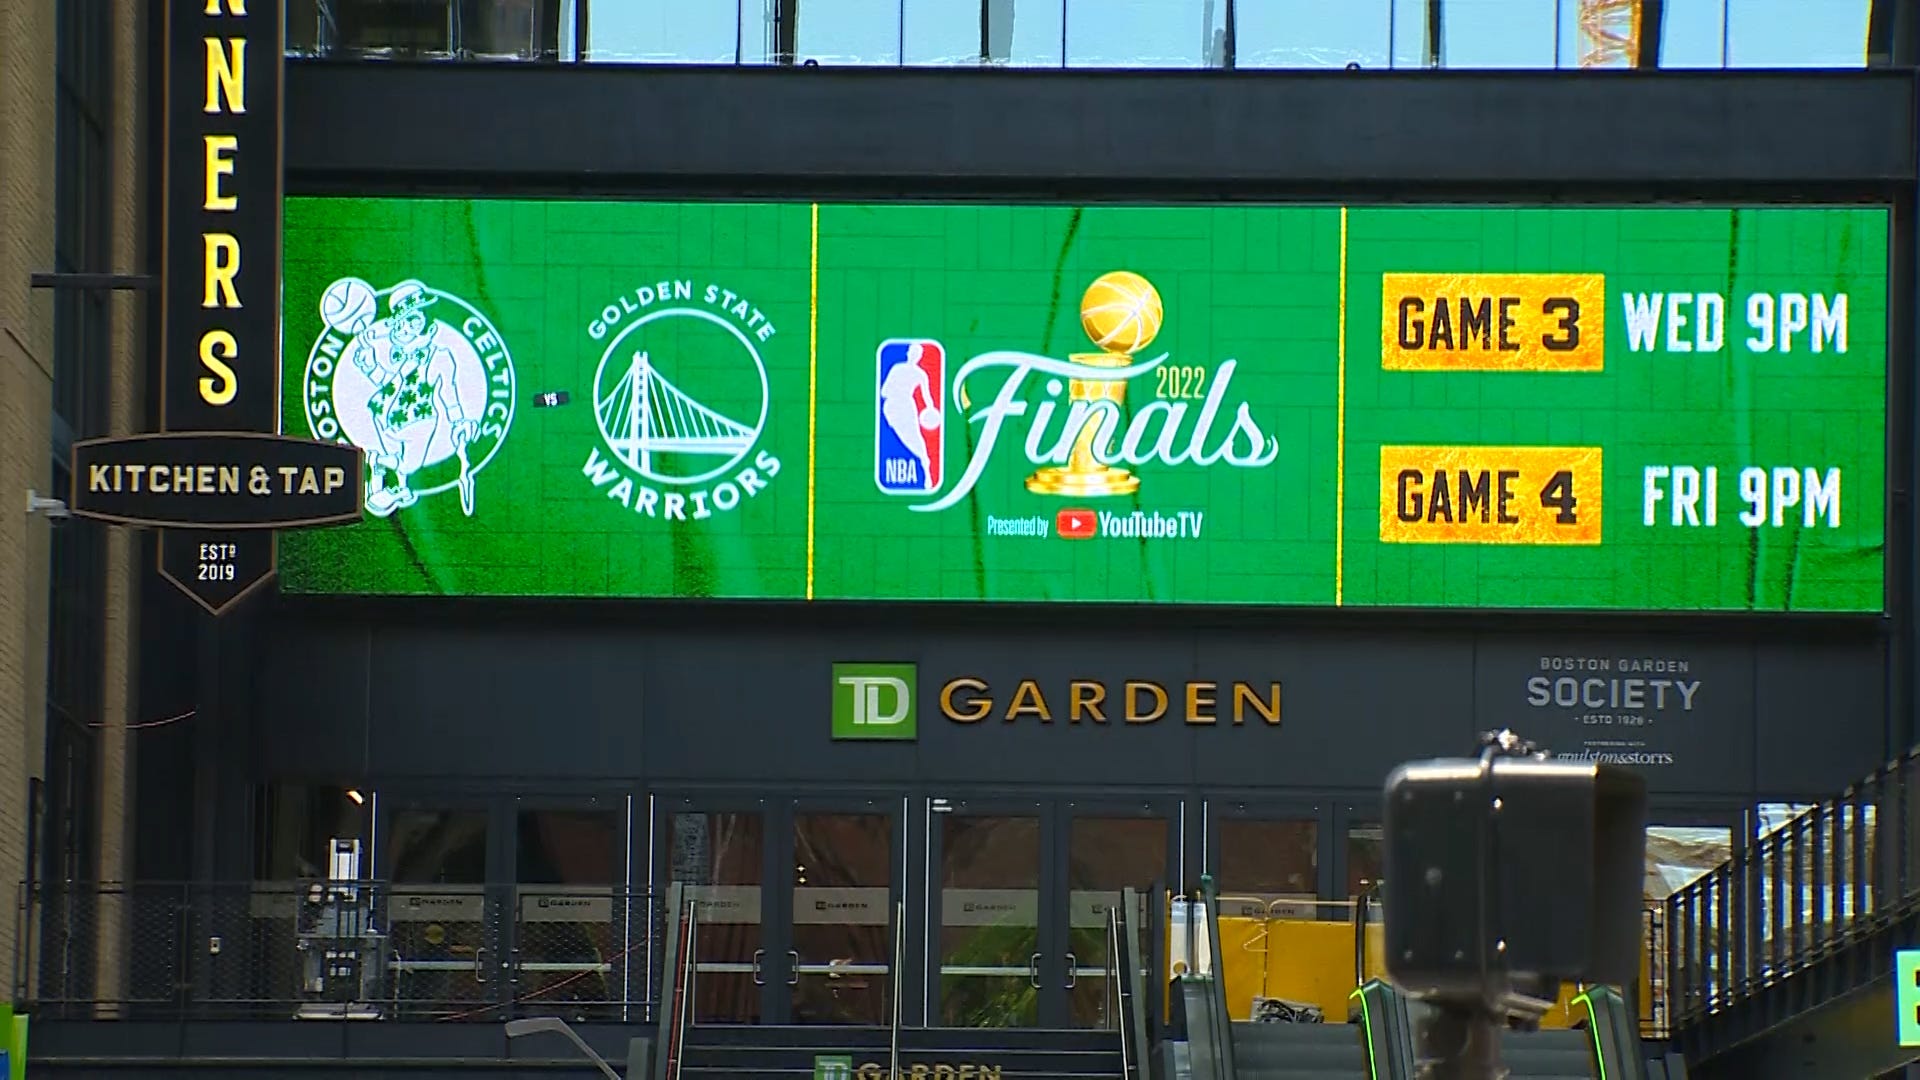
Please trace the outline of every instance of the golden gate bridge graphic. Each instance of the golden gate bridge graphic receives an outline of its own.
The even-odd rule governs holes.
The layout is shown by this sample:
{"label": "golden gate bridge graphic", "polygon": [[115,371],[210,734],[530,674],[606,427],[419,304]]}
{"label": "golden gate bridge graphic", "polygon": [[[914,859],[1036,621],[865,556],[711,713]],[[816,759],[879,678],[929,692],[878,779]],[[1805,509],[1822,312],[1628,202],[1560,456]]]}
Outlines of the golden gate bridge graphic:
{"label": "golden gate bridge graphic", "polygon": [[654,475],[652,455],[662,453],[717,456],[731,459],[747,452],[756,434],[752,428],[731,419],[702,404],[672,384],[651,363],[647,351],[636,352],[625,374],[603,393],[596,402],[597,417],[608,446],[623,463],[645,475]]}

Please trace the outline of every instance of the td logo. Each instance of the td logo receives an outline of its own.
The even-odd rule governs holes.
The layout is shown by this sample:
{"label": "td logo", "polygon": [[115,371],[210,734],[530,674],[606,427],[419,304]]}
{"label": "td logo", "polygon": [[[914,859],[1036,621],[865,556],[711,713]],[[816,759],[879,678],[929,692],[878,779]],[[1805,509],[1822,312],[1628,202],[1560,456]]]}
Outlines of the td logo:
{"label": "td logo", "polygon": [[851,1080],[853,1073],[853,1064],[851,1055],[822,1055],[814,1057],[813,1080]]}
{"label": "td logo", "polygon": [[832,737],[837,740],[914,740],[917,734],[917,667],[911,663],[834,663],[832,669]]}

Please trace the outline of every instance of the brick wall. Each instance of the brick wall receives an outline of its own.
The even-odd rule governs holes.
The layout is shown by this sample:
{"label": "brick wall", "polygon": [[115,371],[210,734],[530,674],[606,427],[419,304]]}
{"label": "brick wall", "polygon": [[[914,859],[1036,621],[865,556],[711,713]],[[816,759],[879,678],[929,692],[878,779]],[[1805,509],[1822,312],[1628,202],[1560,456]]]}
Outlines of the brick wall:
{"label": "brick wall", "polygon": [[[0,0],[0,891],[10,902],[25,873],[27,780],[43,771],[47,618],[47,520],[23,513],[28,489],[48,492],[53,324],[50,296],[30,289],[30,273],[53,266],[53,230],[55,5],[39,0]],[[9,978],[15,966],[15,919],[0,919],[0,962]]]}
{"label": "brick wall", "polygon": [[[0,899],[0,975],[11,982],[22,943],[15,941],[14,891],[26,875],[28,779],[44,773],[50,521],[23,513],[28,489],[54,497],[50,465],[54,327],[51,292],[30,288],[31,273],[54,269],[56,4],[47,0],[0,0]],[[131,800],[129,723],[138,576],[145,567],[136,563],[137,537],[118,528],[108,535],[106,646],[99,666],[104,690],[100,749],[100,879],[121,880],[129,867],[127,808]],[[148,268],[140,171],[142,99],[147,95],[144,28],[149,0],[109,0],[114,7],[115,95],[111,148],[113,265],[82,270],[137,272]],[[145,298],[123,293],[113,300],[109,371],[112,432],[127,433],[143,427],[142,374],[147,341]],[[103,910],[100,991],[109,995],[117,985],[121,932],[114,911]]]}

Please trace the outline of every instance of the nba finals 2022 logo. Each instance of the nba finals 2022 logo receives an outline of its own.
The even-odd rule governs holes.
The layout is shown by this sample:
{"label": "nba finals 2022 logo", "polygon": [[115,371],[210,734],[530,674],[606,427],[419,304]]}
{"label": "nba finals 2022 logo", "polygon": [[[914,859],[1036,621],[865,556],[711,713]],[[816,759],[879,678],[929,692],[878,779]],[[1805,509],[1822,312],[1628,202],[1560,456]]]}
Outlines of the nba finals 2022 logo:
{"label": "nba finals 2022 logo", "polygon": [[411,278],[381,289],[358,277],[343,277],[323,289],[319,308],[324,327],[310,350],[303,377],[302,396],[307,424],[314,437],[360,447],[367,463],[366,512],[386,518],[435,496],[456,491],[463,516],[474,515],[477,479],[505,442],[514,420],[515,372],[507,346],[489,318],[464,299]]}
{"label": "nba finals 2022 logo", "polygon": [[[1118,269],[1098,276],[1081,296],[1081,326],[1095,350],[1073,353],[1064,359],[1008,350],[980,353],[957,367],[946,392],[948,350],[935,338],[890,338],[879,344],[877,357],[875,482],[883,494],[924,498],[910,509],[932,513],[953,507],[971,494],[1014,420],[1025,419],[1024,455],[1035,468],[1023,481],[1027,492],[1071,501],[1139,493],[1143,480],[1129,468],[1145,465],[1262,468],[1279,457],[1279,441],[1264,431],[1244,399],[1229,406],[1238,359],[1223,359],[1210,370],[1169,365],[1170,353],[1138,359],[1160,333],[1164,316],[1162,298],[1152,283],[1140,274]],[[1138,534],[1144,514],[1118,515],[1070,508],[1061,510],[1052,524],[1062,538]],[[971,454],[949,486],[945,435],[950,411],[979,430]],[[1198,538],[1205,512],[1197,510],[1146,522],[1159,535]],[[973,407],[973,379],[990,371],[1005,373],[990,399]],[[1130,388],[1154,386],[1155,396],[1128,409]],[[1186,393],[1182,386],[1206,386],[1203,394]]]}

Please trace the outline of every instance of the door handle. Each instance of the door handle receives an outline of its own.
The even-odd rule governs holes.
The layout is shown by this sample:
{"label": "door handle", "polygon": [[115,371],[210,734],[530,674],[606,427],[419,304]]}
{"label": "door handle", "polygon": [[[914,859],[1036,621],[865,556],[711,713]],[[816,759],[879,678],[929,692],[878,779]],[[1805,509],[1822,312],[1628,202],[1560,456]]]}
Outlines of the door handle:
{"label": "door handle", "polygon": [[1077,957],[1069,951],[1066,955],[1066,977],[1065,988],[1070,989],[1075,987],[1077,980]]}
{"label": "door handle", "polygon": [[752,977],[756,985],[765,985],[762,967],[765,949],[756,949],[752,955]]}
{"label": "door handle", "polygon": [[1032,988],[1039,989],[1041,985],[1040,966],[1041,954],[1037,952],[1031,955],[1029,964],[1030,984]]}
{"label": "door handle", "polygon": [[474,970],[476,982],[483,983],[488,981],[487,973],[484,962],[487,950],[484,946],[474,949]]}
{"label": "door handle", "polygon": [[797,950],[787,950],[790,961],[787,984],[791,986],[797,985],[799,978],[798,968],[800,963],[800,958]]}

